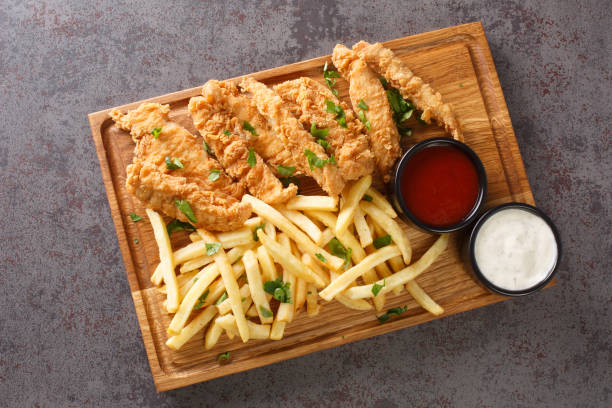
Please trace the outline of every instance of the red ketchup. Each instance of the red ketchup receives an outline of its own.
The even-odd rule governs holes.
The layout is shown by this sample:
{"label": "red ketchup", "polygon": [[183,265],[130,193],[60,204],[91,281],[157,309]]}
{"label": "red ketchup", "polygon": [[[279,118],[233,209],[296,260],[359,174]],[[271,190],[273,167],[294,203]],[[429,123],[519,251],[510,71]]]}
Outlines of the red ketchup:
{"label": "red ketchup", "polygon": [[436,227],[450,226],[459,222],[468,215],[477,201],[479,190],[479,181],[476,169],[469,156],[457,148],[449,146],[431,146],[416,152],[405,165],[401,177],[401,189],[404,202],[413,215],[424,223]]}

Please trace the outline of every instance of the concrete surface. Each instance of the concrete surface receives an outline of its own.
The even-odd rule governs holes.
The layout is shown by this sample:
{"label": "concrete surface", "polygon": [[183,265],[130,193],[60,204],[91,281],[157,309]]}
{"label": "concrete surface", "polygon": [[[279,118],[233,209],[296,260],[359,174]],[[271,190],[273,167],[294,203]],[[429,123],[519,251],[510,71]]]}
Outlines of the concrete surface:
{"label": "concrete surface", "polygon": [[[610,3],[606,1],[434,1],[411,2],[379,1],[333,2],[272,2],[244,5],[237,1],[207,2],[124,1],[0,1],[0,178],[0,406],[93,406],[406,407],[456,406],[461,407],[599,407],[610,406],[612,354],[611,349],[612,194],[611,75]],[[483,21],[538,205],[556,221],[566,247],[557,287],[546,292],[252,371],[161,394],[155,392],[132,303],[87,122],[89,112],[202,84],[209,78],[226,78],[329,53],[336,42],[352,43],[360,39],[385,40],[472,21]]]}

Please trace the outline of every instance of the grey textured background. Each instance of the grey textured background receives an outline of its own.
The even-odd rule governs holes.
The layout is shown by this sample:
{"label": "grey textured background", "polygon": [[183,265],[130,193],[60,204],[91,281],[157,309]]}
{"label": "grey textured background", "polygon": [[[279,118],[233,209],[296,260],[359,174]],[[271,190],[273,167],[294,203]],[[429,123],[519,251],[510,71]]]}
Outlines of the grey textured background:
{"label": "grey textured background", "polygon": [[[412,406],[505,407],[531,406],[610,407],[612,354],[611,349],[612,192],[611,79],[610,1],[425,1],[400,3],[395,1],[315,2],[267,2],[257,5],[231,1],[215,2],[177,1],[169,9],[163,1],[0,1],[0,171],[0,406],[249,406],[253,407],[346,406],[387,408]],[[329,53],[337,42],[386,40],[471,21],[483,21],[538,205],[556,221],[566,248],[557,287],[542,293],[252,371],[161,394],[155,392],[120,255],[87,120],[89,112],[201,84],[209,79],[230,77]]]}

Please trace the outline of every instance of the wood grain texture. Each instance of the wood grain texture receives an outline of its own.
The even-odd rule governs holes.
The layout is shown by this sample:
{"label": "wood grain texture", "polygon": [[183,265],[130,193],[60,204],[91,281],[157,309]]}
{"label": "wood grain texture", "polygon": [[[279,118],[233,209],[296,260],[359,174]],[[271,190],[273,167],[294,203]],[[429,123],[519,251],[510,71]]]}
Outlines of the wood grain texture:
{"label": "wood grain texture", "polygon": [[[265,365],[403,328],[501,301],[507,299],[489,292],[474,281],[466,269],[461,253],[465,233],[453,234],[447,251],[417,281],[429,295],[444,307],[445,313],[438,317],[428,314],[404,291],[399,295],[387,294],[387,307],[407,305],[408,311],[399,318],[385,324],[379,324],[373,311],[361,312],[348,309],[336,302],[324,303],[318,318],[309,318],[304,311],[289,325],[282,341],[256,340],[244,344],[237,340],[229,341],[225,336],[213,350],[207,352],[203,346],[203,334],[197,335],[178,352],[165,347],[166,331],[171,318],[162,310],[163,297],[148,280],[159,261],[150,223],[146,222],[132,223],[128,213],[144,214],[144,206],[125,191],[125,169],[132,159],[134,145],[128,134],[115,127],[108,116],[109,109],[89,115],[90,124],[136,310],[156,387],[160,391],[172,389]],[[472,23],[385,42],[410,68],[443,95],[444,100],[453,105],[464,132],[466,142],[481,158],[488,175],[488,207],[511,201],[534,203],[505,102],[481,23]],[[257,79],[270,85],[304,75],[322,81],[322,65],[331,58],[326,56],[252,74]],[[171,117],[197,135],[187,112],[188,99],[200,94],[201,86],[146,100],[172,105]],[[416,260],[434,241],[435,237],[410,226],[404,227],[412,243]],[[413,137],[406,141],[404,148],[424,139],[443,135],[443,131],[433,126],[421,126],[415,122]],[[232,364],[221,366],[216,363],[217,354],[231,350]],[[342,98],[348,102],[348,83],[339,79],[337,87]],[[186,234],[174,234],[172,240],[175,248],[188,242]],[[119,107],[123,111],[136,108],[143,100]],[[311,183],[305,191],[316,191]]]}

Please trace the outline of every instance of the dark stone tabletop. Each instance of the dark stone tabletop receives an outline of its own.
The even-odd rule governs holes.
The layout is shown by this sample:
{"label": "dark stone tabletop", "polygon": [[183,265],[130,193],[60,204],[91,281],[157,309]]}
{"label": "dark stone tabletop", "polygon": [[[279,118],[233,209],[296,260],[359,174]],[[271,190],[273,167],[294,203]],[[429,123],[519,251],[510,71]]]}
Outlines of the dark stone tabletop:
{"label": "dark stone tabletop", "polygon": [[[0,407],[102,406],[397,407],[419,406],[496,407],[608,407],[612,388],[612,250],[611,5],[608,1],[367,1],[343,2],[269,1],[259,4],[235,1],[42,1],[0,0]],[[247,372],[160,394],[155,391],[124,269],[87,120],[90,112],[203,84],[209,78],[227,78],[330,53],[336,42],[351,44],[358,40],[381,41],[473,21],[483,22],[537,204],[555,220],[563,239],[564,253],[556,287],[537,294]]]}

